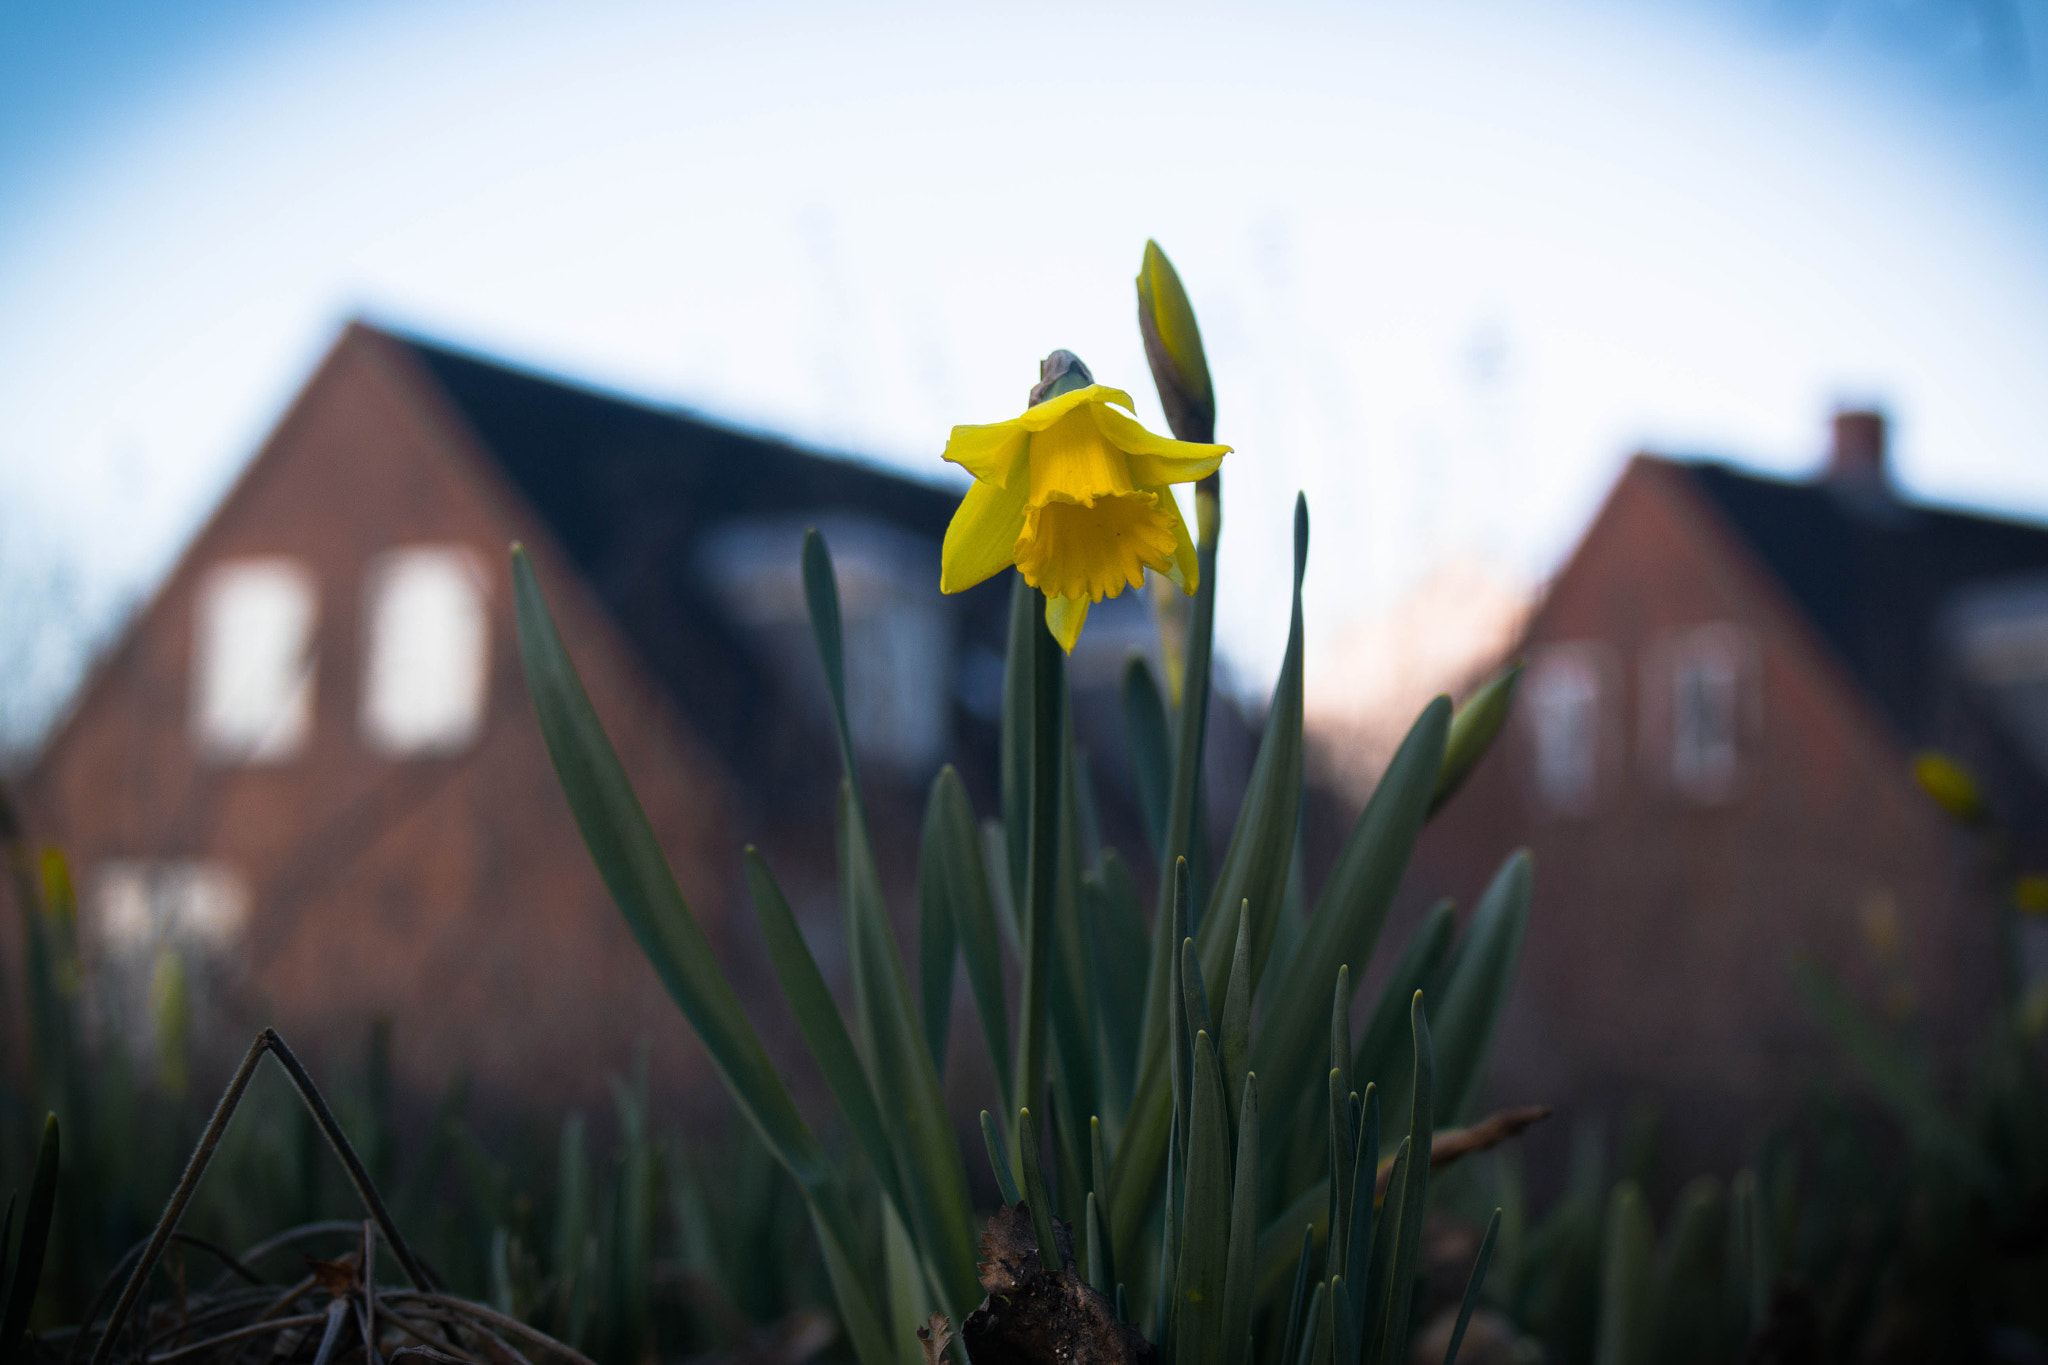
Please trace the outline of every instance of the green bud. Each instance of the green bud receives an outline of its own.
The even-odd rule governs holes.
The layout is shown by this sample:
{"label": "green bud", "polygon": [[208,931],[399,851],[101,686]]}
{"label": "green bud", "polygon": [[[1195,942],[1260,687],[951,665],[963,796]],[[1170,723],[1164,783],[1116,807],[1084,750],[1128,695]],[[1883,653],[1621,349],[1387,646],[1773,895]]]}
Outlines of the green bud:
{"label": "green bud", "polygon": [[1491,746],[1506,721],[1523,665],[1517,661],[1482,687],[1466,704],[1456,710],[1451,722],[1437,782],[1428,810],[1432,816],[1455,794]]}
{"label": "green bud", "polygon": [[1214,443],[1215,405],[1211,380],[1194,312],[1175,269],[1155,241],[1148,240],[1137,281],[1139,323],[1144,347],[1170,430],[1178,440],[1206,444]]}
{"label": "green bud", "polygon": [[1095,381],[1088,367],[1073,353],[1064,349],[1057,349],[1041,361],[1039,381],[1030,390],[1028,406],[1036,406],[1064,393],[1093,385]]}

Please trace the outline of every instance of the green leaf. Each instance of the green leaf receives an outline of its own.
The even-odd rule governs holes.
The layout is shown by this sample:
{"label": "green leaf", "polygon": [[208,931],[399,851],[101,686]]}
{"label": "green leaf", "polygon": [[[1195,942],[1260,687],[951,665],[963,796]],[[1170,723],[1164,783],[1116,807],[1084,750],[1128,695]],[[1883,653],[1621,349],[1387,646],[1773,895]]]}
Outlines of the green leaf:
{"label": "green leaf", "polygon": [[830,1167],[796,1110],[724,976],[709,943],[680,892],[653,833],[554,628],[527,554],[516,547],[512,558],[522,659],[543,737],[576,822],[600,874],[644,952],[698,1034],[715,1068],[766,1142],[806,1190],[823,1189],[830,1181]]}
{"label": "green leaf", "polygon": [[1389,1273],[1389,1288],[1386,1331],[1381,1336],[1385,1352],[1381,1359],[1404,1362],[1408,1357],[1410,1317],[1414,1299],[1410,1290],[1419,1272],[1433,1133],[1434,1063],[1431,1036],[1420,992],[1413,998],[1411,1018],[1414,1041],[1414,1070],[1411,1085],[1411,1115],[1407,1143],[1409,1151]]}
{"label": "green leaf", "polygon": [[[1098,1040],[1094,1014],[1096,994],[1092,987],[1094,956],[1084,918],[1082,881],[1083,837],[1080,825],[1079,758],[1074,746],[1072,709],[1061,689],[1059,826],[1055,871],[1053,969],[1050,1017],[1058,1103],[1049,1113],[1061,1158],[1077,1160],[1086,1147],[1085,1119],[1103,1109],[1096,1071]],[[1062,1180],[1062,1199],[1072,1192],[1074,1202],[1063,1211],[1076,1224],[1083,1217],[1078,1183]]]}
{"label": "green leaf", "polygon": [[1223,1295],[1222,1340],[1225,1365],[1250,1365],[1248,1344],[1257,1285],[1256,1255],[1258,1238],[1259,1134],[1256,1076],[1246,1075],[1238,1108],[1242,1118],[1235,1161]]}
{"label": "green leaf", "polygon": [[1333,1365],[1358,1365],[1360,1349],[1357,1321],[1343,1276],[1339,1275],[1331,1278],[1330,1317],[1334,1332],[1332,1357]]}
{"label": "green leaf", "polygon": [[1225,911],[1249,900],[1252,919],[1251,974],[1255,989],[1262,980],[1276,932],[1297,831],[1302,787],[1303,751],[1303,621],[1301,595],[1308,548],[1308,516],[1305,498],[1298,495],[1295,507],[1292,605],[1290,631],[1280,673],[1275,685],[1264,732],[1233,836],[1198,932],[1204,970],[1212,979],[1225,980],[1236,924]]}
{"label": "green leaf", "polygon": [[1394,1268],[1401,1231],[1402,1204],[1408,1190],[1407,1175],[1410,1163],[1411,1139],[1404,1135],[1395,1151],[1386,1193],[1375,1225],[1367,1274],[1362,1278],[1368,1326],[1361,1356],[1372,1365],[1396,1365],[1404,1356],[1388,1348],[1386,1338],[1395,1292]]}
{"label": "green leaf", "polygon": [[1325,1335],[1327,1312],[1325,1304],[1327,1290],[1326,1282],[1318,1281],[1315,1285],[1304,1319],[1305,1325],[1295,1357],[1296,1365],[1312,1365],[1320,1352],[1327,1356],[1327,1350],[1320,1345]]}
{"label": "green leaf", "polygon": [[1641,1192],[1633,1181],[1624,1180],[1616,1186],[1609,1205],[1604,1251],[1595,1365],[1647,1365],[1652,1337],[1651,1294],[1655,1247],[1654,1236]]}
{"label": "green leaf", "polygon": [[1440,998],[1451,965],[1456,919],[1452,902],[1446,898],[1431,909],[1410,940],[1380,994],[1354,1056],[1353,1075],[1383,1085],[1389,1094],[1388,1106],[1397,1114],[1406,1108],[1411,1052],[1409,1013],[1415,991],[1423,990],[1426,999]]}
{"label": "green leaf", "polygon": [[1100,1293],[1108,1295],[1113,1292],[1114,1282],[1107,1241],[1103,1226],[1100,1203],[1095,1192],[1091,1189],[1087,1195],[1085,1205],[1086,1231],[1086,1250],[1089,1284]]}
{"label": "green leaf", "polygon": [[1350,1007],[1353,992],[1348,964],[1339,964],[1330,1017],[1329,1048],[1329,1064],[1335,1076],[1335,1095],[1349,1095],[1351,1087],[1349,1072],[1351,1057],[1352,1038]]}
{"label": "green leaf", "polygon": [[973,1220],[964,1167],[938,1077],[917,1016],[866,841],[861,814],[849,783],[841,782],[839,833],[850,964],[877,1101],[890,1119],[886,1126],[909,1202],[907,1225],[926,1263],[940,1274],[947,1313],[956,1316],[979,1297],[973,1273]]}
{"label": "green leaf", "polygon": [[[1103,1218],[1100,1251],[1103,1258],[1101,1278],[1112,1286],[1117,1281],[1115,1247],[1106,1222],[1109,1197],[1109,1167],[1104,1154],[1102,1127],[1099,1117],[1091,1116],[1089,1123],[1090,1143],[1090,1216]],[[1096,1266],[1096,1248],[1091,1241],[1090,1260],[1091,1274]]]}
{"label": "green leaf", "polygon": [[999,1100],[1008,1105],[1012,1063],[999,931],[976,823],[965,787],[956,771],[948,764],[934,780],[927,806],[920,891],[928,879],[948,902],[996,1078]]}
{"label": "green leaf", "polygon": [[1172,754],[1164,703],[1148,662],[1141,656],[1133,656],[1126,667],[1122,687],[1123,716],[1137,798],[1144,829],[1155,857],[1163,857],[1172,784]]}
{"label": "green leaf", "polygon": [[831,1226],[817,1204],[811,1204],[810,1212],[842,1323],[853,1344],[860,1365],[899,1365],[899,1357],[891,1344],[892,1338],[869,1291],[872,1275],[872,1258],[860,1255]]}
{"label": "green leaf", "polygon": [[1207,1031],[1197,1031],[1195,1039],[1182,1242],[1175,1283],[1175,1365],[1222,1365],[1224,1358],[1224,1296],[1228,1262],[1232,1180],[1226,1110],[1213,1042]]}
{"label": "green leaf", "polygon": [[1094,964],[1097,1017],[1101,1035],[1101,1066],[1102,1111],[1120,1120],[1128,1111],[1143,1020],[1144,980],[1131,966],[1147,960],[1149,934],[1131,875],[1113,848],[1102,853],[1097,874],[1084,880],[1083,893]]}
{"label": "green leaf", "polygon": [[972,1271],[974,1232],[965,1172],[938,1076],[883,899],[859,789],[854,744],[847,722],[843,641],[835,577],[824,539],[814,530],[806,534],[803,558],[804,590],[837,724],[844,775],[840,790],[838,832],[839,868],[859,1026],[878,1101],[894,1120],[887,1128],[908,1199],[907,1227],[954,1317],[979,1296]]}
{"label": "green leaf", "polygon": [[814,637],[825,674],[846,778],[858,796],[859,788],[858,773],[846,702],[843,627],[834,571],[824,539],[815,528],[806,531],[802,553],[802,576],[807,606]]}
{"label": "green leaf", "polygon": [[[1352,1158],[1353,1173],[1350,1217],[1346,1233],[1345,1273],[1364,1291],[1375,1228],[1376,1185],[1379,1160],[1381,1108],[1376,1086],[1368,1081],[1361,1108]],[[1368,1304],[1362,1292],[1352,1300],[1354,1313],[1362,1319]]]}
{"label": "green leaf", "polygon": [[0,1358],[11,1363],[25,1358],[23,1339],[41,1278],[58,1184],[60,1147],[59,1124],[55,1112],[47,1115],[38,1150],[22,1227],[21,1238],[8,1285],[4,1313],[0,1318]]}
{"label": "green leaf", "polygon": [[1314,1228],[1304,1227],[1299,1253],[1296,1260],[1296,1271],[1293,1289],[1288,1306],[1281,1352],[1278,1359],[1284,1363],[1296,1360],[1304,1335],[1304,1312],[1307,1307],[1308,1273],[1313,1247]]}
{"label": "green leaf", "polygon": [[1006,1205],[1013,1206],[1023,1199],[1017,1184],[1015,1171],[1000,1129],[986,1109],[980,1112],[980,1121],[990,1162],[998,1187],[1000,1197]]}
{"label": "green leaf", "polygon": [[807,1045],[865,1157],[882,1186],[884,1195],[909,1217],[909,1211],[886,1122],[846,1025],[788,904],[758,851],[751,845],[745,849],[744,860],[750,895],[775,972]]}
{"label": "green leaf", "polygon": [[1518,661],[1491,679],[1454,713],[1436,786],[1432,794],[1427,814],[1433,816],[1454,796],[1495,741],[1509,714],[1523,665]]}
{"label": "green leaf", "polygon": [[1995,1170],[1946,1108],[1926,1071],[1905,1047],[1882,1032],[1832,977],[1804,958],[1793,963],[1796,983],[1878,1101],[1891,1112],[1910,1138],[1923,1151],[1954,1168],[1962,1178],[1983,1193],[1994,1189],[1999,1181]]}
{"label": "green leaf", "polygon": [[543,738],[570,808],[595,865],[643,952],[699,1037],[717,1074],[778,1160],[790,1171],[807,1202],[834,1282],[836,1300],[863,1365],[893,1365],[864,1277],[842,1273],[854,1263],[854,1223],[832,1169],[790,1099],[678,887],[613,748],[600,724],[550,617],[528,554],[515,546],[512,563],[522,662]]}
{"label": "green leaf", "polygon": [[1176,861],[1198,859],[1202,764],[1210,691],[1217,575],[1213,528],[1198,545],[1200,579],[1189,623],[1187,662],[1180,707],[1175,717],[1174,780],[1166,824],[1167,842],[1161,856],[1140,1055],[1129,1117],[1116,1153],[1116,1188],[1111,1221],[1114,1234],[1123,1244],[1135,1244],[1159,1190],[1173,1116],[1168,1017],[1181,1007],[1174,977],[1183,930],[1178,929],[1172,906]]}
{"label": "green leaf", "polygon": [[1455,1365],[1461,1345],[1485,1280],[1502,1219],[1502,1209],[1496,1208],[1489,1221],[1463,1296],[1460,1308],[1446,1352],[1444,1365]]}
{"label": "green leaf", "polygon": [[1220,1053],[1225,1093],[1234,1099],[1231,1117],[1232,1131],[1242,1145],[1244,1121],[1236,1102],[1245,1092],[1245,1082],[1250,1073],[1250,1018],[1253,993],[1250,958],[1250,915],[1241,907],[1221,1026]]}
{"label": "green leaf", "polygon": [[1020,1108],[1017,1127],[1024,1200],[1030,1213],[1042,1266],[1047,1270],[1057,1273],[1062,1267],[1053,1219],[1052,1208],[1040,1158],[1036,1124],[1028,1108]]}
{"label": "green leaf", "polygon": [[944,1075],[952,1009],[954,976],[959,940],[953,908],[952,888],[946,884],[932,827],[936,812],[928,802],[925,836],[920,850],[919,891],[919,985],[925,1036],[936,1072]]}
{"label": "green leaf", "polygon": [[1485,1076],[1485,1060],[1512,985],[1526,929],[1533,886],[1532,859],[1526,848],[1511,855],[1478,901],[1457,954],[1438,1012],[1439,1064],[1443,1115],[1452,1123],[1469,1117],[1478,1102]]}
{"label": "green leaf", "polygon": [[1346,843],[1292,959],[1279,968],[1274,987],[1260,990],[1268,1004],[1264,1024],[1253,1040],[1254,1069],[1267,1080],[1268,1114],[1284,1123],[1300,1122],[1312,1098],[1322,1095],[1319,1038],[1327,1024],[1321,983],[1331,981],[1342,963],[1367,964],[1415,842],[1440,763],[1450,706],[1440,697],[1427,706],[1395,754]]}

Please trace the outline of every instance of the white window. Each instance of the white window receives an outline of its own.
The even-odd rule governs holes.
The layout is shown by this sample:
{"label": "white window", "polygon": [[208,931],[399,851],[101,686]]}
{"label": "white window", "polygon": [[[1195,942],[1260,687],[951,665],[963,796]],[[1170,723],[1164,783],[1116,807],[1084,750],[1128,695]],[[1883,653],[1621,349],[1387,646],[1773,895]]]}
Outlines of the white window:
{"label": "white window", "polygon": [[195,738],[203,752],[217,761],[258,763],[284,760],[299,752],[310,728],[313,701],[316,594],[311,576],[299,563],[282,557],[229,561],[213,569],[200,586],[195,627],[195,667],[192,720]]}
{"label": "white window", "polygon": [[1607,672],[1605,647],[1590,643],[1550,645],[1532,659],[1525,690],[1532,741],[1535,794],[1543,808],[1558,814],[1583,815],[1591,813],[1598,795],[1606,712],[1604,678]]}
{"label": "white window", "polygon": [[1733,623],[1719,622],[1677,629],[1665,635],[1644,654],[1643,754],[1653,771],[1661,765],[1663,782],[1685,798],[1705,805],[1728,801],[1738,789],[1745,724],[1754,704],[1755,647],[1748,633]]}
{"label": "white window", "polygon": [[390,551],[372,564],[367,582],[368,624],[362,716],[363,733],[376,748],[393,756],[451,752],[469,745],[480,728],[486,694],[489,636],[488,603],[483,575],[476,556],[459,546],[420,546]]}
{"label": "white window", "polygon": [[123,956],[152,953],[167,946],[195,949],[208,953],[222,953],[238,944],[248,918],[249,896],[245,881],[233,867],[215,860],[112,860],[101,865],[97,872],[94,931],[106,949]]}

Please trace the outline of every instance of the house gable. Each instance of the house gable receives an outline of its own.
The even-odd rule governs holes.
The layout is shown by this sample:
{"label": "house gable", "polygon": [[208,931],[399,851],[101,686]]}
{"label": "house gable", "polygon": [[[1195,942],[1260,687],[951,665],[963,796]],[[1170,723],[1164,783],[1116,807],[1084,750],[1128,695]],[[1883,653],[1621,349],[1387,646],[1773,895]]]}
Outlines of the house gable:
{"label": "house gable", "polygon": [[[1750,1125],[1793,1104],[1836,1057],[1794,985],[1790,965],[1802,956],[1822,963],[1874,1000],[1908,990],[1945,1044],[1974,1013],[1988,963],[1988,926],[1958,903],[1949,832],[1911,783],[1896,732],[1684,467],[1642,456],[1629,465],[1533,617],[1522,648],[1528,664],[1515,722],[1468,788],[1425,835],[1409,885],[1419,904],[1441,893],[1473,898],[1490,869],[1473,865],[1474,852],[1527,842],[1536,853],[1536,896],[1522,968],[1494,1058],[1495,1076],[1514,1079],[1514,1100],[1539,1100],[1619,1121],[1646,1099],[1667,1119],[1660,1135],[1679,1168],[1732,1164],[1756,1135]],[[1733,768],[1723,783],[1688,786],[1677,760],[1673,659],[1701,640],[1721,648],[1734,677]],[[1591,692],[1592,787],[1583,802],[1545,796],[1544,729]],[[1545,699],[1545,669],[1556,660],[1571,664],[1581,684]]]}
{"label": "house gable", "polygon": [[[368,1018],[393,1021],[400,1080],[429,1091],[468,1071],[486,1093],[579,1103],[602,1100],[606,1070],[624,1068],[640,1038],[652,1042],[656,1084],[680,1093],[704,1075],[702,1057],[605,894],[565,809],[524,693],[504,554],[514,538],[528,543],[569,647],[685,890],[716,939],[733,876],[729,783],[706,745],[685,724],[524,496],[495,470],[410,355],[373,329],[352,326],[88,688],[27,779],[23,793],[35,836],[67,850],[80,876],[87,949],[103,960],[144,950],[110,933],[101,902],[112,869],[145,865],[213,868],[240,882],[243,918],[229,952],[208,963],[201,1008],[223,1028],[273,1021],[287,1034],[351,1047]],[[394,758],[369,742],[362,725],[367,588],[382,553],[410,545],[460,549],[478,564],[487,640],[480,722],[472,741],[448,753]],[[274,763],[221,762],[194,746],[195,622],[212,571],[252,559],[300,565],[314,588],[310,722],[296,752]]]}

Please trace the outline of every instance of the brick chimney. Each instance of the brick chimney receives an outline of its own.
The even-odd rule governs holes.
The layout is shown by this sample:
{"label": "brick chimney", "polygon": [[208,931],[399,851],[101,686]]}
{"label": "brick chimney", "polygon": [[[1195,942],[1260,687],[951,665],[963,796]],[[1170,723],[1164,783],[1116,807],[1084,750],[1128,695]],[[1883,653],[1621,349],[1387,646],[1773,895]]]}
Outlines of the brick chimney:
{"label": "brick chimney", "polygon": [[1871,410],[1847,409],[1836,411],[1833,420],[1833,440],[1824,477],[1828,484],[1871,492],[1886,492],[1889,488],[1887,468],[1887,422],[1883,413]]}

